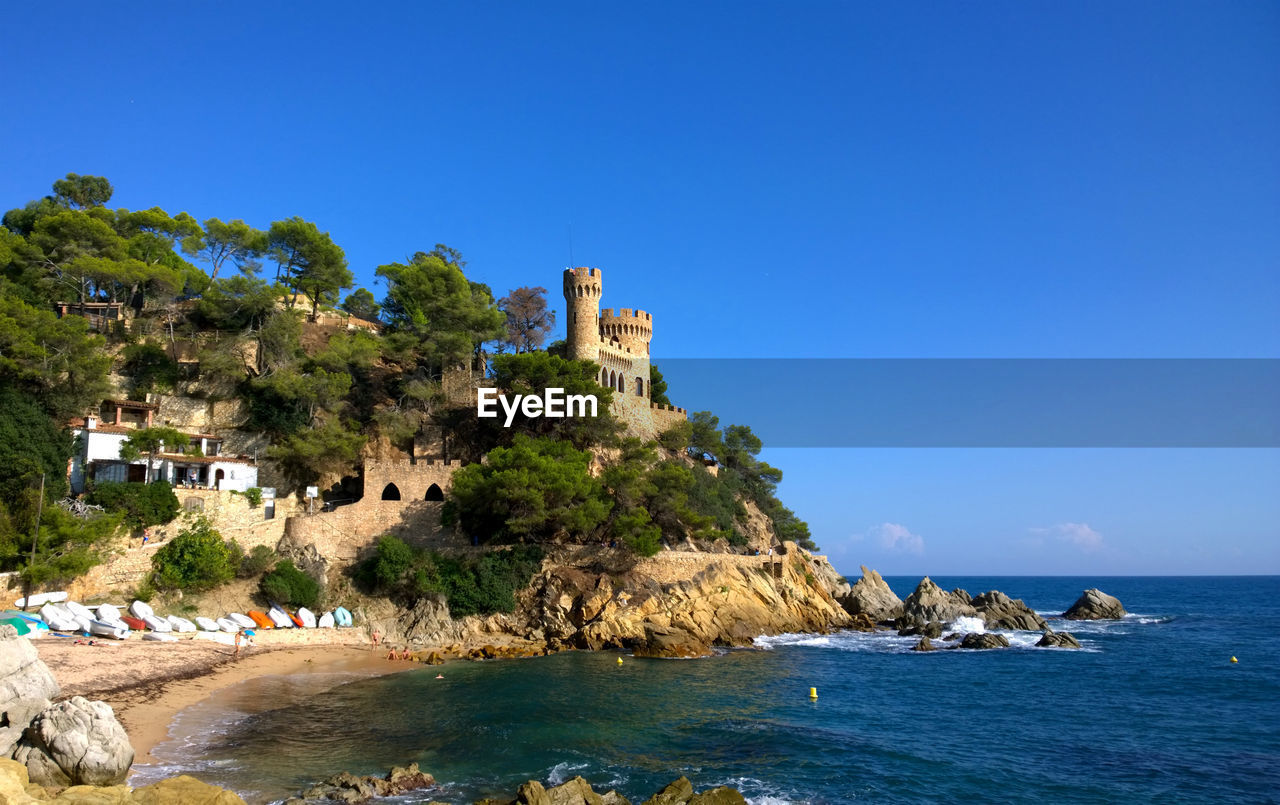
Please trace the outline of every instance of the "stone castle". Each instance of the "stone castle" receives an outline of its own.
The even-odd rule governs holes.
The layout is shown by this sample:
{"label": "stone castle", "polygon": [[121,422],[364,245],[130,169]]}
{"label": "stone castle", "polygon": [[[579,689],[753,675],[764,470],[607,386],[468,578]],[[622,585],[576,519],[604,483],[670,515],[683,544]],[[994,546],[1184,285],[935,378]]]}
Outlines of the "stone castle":
{"label": "stone castle", "polygon": [[602,271],[597,268],[578,267],[565,269],[563,276],[563,291],[566,302],[566,344],[568,357],[593,362],[601,367],[600,384],[614,390],[612,412],[626,425],[628,434],[650,439],[686,419],[686,410],[672,406],[652,404],[650,382],[650,341],[653,335],[652,315],[644,311],[625,308],[620,310],[600,309],[603,288]]}

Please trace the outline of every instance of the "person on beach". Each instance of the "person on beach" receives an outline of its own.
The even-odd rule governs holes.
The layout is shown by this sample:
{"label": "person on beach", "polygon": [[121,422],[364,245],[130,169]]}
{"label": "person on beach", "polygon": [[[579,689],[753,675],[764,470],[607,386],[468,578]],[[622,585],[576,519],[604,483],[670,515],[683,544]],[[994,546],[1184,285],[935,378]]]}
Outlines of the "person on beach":
{"label": "person on beach", "polygon": [[243,638],[243,631],[236,631],[234,638],[234,648],[233,657],[238,657],[240,651]]}
{"label": "person on beach", "polygon": [[397,659],[396,654],[394,647],[391,647],[389,651],[387,656],[387,660],[393,660]]}

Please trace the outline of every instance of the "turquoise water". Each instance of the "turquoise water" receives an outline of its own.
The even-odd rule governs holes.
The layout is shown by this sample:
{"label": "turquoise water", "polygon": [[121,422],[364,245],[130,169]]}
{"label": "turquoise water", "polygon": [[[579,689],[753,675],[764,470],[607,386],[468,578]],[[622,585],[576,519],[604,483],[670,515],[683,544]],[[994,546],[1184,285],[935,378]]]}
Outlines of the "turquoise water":
{"label": "turquoise water", "polygon": [[[704,660],[668,661],[574,652],[527,660],[449,665],[348,682],[318,694],[316,677],[255,680],[182,714],[173,741],[155,750],[164,763],[141,769],[137,783],[183,770],[266,802],[341,770],[368,774],[416,761],[444,784],[418,798],[457,801],[510,794],[527,778],[558,782],[580,773],[601,790],[612,787],[639,801],[682,773],[700,787],[734,784],[754,802],[1132,802],[1277,801],[1280,782],[1280,577],[1243,578],[937,578],[943,588],[1000,589],[1044,614],[1062,611],[1088,585],[1118,596],[1133,615],[1120,623],[1052,624],[1078,634],[1085,650],[1034,649],[1035,633],[1009,633],[1015,647],[1002,651],[911,653],[912,638],[878,635],[783,636],[760,641],[764,650],[732,650]],[[919,579],[889,579],[898,595],[907,595]]]}

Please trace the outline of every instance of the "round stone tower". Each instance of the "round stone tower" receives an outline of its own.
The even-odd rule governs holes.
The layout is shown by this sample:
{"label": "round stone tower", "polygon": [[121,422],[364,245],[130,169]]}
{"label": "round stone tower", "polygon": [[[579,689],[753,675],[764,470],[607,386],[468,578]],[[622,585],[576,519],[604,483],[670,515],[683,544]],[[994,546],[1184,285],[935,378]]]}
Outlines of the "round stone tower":
{"label": "round stone tower", "polygon": [[602,273],[600,269],[579,267],[566,269],[563,276],[563,291],[566,302],[566,333],[567,351],[570,357],[582,360],[599,361],[600,325],[599,306],[602,293]]}

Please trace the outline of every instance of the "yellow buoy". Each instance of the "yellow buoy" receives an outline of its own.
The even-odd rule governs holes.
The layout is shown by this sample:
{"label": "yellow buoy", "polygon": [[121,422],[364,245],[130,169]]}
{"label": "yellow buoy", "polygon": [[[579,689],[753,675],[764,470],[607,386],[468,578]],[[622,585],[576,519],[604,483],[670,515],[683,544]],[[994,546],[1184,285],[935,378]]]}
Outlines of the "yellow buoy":
{"label": "yellow buoy", "polygon": [[809,697],[812,699],[817,699],[818,697],[817,691],[816,687],[811,687],[809,691]]}
{"label": "yellow buoy", "polygon": [[1229,659],[1231,663],[1236,663],[1238,662],[1237,657],[1233,656]]}
{"label": "yellow buoy", "polygon": [[623,664],[623,660],[620,656],[616,661],[616,662],[618,665],[622,665]]}

